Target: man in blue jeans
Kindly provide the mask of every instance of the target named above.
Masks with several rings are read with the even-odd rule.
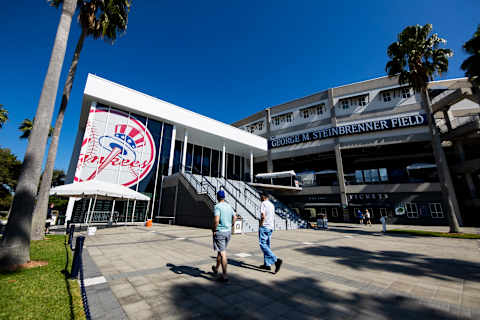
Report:
[[[222,275],[218,280],[221,282],[228,282],[227,269],[227,258],[226,249],[231,236],[232,225],[234,225],[236,220],[236,216],[234,211],[230,205],[224,201],[225,199],[225,194],[223,190],[217,192],[217,203],[214,208],[214,215],[212,228],[213,236],[213,244],[214,250],[218,252],[216,262],[216,266],[212,266],[212,270],[214,274],[217,274],[221,264],[223,273]]]
[[[267,195],[263,194],[261,196],[262,203],[260,209],[261,213],[259,233],[259,243],[260,247],[263,252],[264,256],[264,264],[258,268],[270,271],[271,269],[271,265],[274,264],[275,266],[275,274],[279,271],[283,262],[282,259],[277,258],[270,248],[271,238],[274,228],[274,223],[275,209],[273,204],[268,199]]]

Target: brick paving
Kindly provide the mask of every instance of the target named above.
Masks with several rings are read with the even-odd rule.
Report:
[[[368,227],[351,224],[330,224],[329,231],[302,230],[273,232],[272,248],[276,255],[284,260],[281,272],[275,275],[255,268],[264,262],[255,234],[234,235],[228,249],[230,282],[226,284],[217,283],[210,269],[214,261],[210,230],[177,226],[155,225],[150,228],[132,226],[98,230],[96,236],[87,237],[85,255],[86,278],[105,279],[103,283],[94,284],[86,287],[93,319],[335,319],[403,319],[415,317],[419,319],[480,319],[480,240],[472,240],[422,237],[399,235],[382,235],[379,225]],[[448,227],[428,227],[429,230],[448,231]],[[479,232],[475,228],[464,232]]]

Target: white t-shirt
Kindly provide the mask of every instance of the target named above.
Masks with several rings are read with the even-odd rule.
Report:
[[[261,203],[261,207],[260,209],[261,213],[265,215],[265,219],[263,223],[263,227],[273,230],[274,230],[274,224],[275,208],[273,204],[268,200],[266,200]]]
[[[370,214],[368,210],[366,213],[366,218],[370,218]]]

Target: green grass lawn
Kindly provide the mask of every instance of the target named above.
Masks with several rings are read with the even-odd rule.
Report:
[[[0,319],[85,319],[79,286],[77,280],[67,280],[62,271],[65,267],[67,250],[69,255],[69,271],[71,265],[72,257],[70,249],[65,250],[65,235],[50,235],[44,240],[31,242],[31,259],[48,261],[48,265],[14,272],[0,272]]]
[[[393,230],[388,230],[387,233],[402,234],[414,235],[419,236],[444,237],[450,238],[473,239],[480,239],[480,234],[460,233],[435,232],[429,231],[418,230],[398,229],[391,229]]]

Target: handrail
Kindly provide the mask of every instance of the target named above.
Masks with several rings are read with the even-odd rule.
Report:
[[[240,204],[240,206],[241,206],[256,220],[258,220],[258,217],[257,217],[241,202],[227,189],[225,187],[224,191],[225,191],[235,200],[236,204]],[[237,209],[237,206],[235,206],[235,209]]]
[[[249,188],[245,187],[245,192],[248,192],[254,197],[258,200],[261,200],[261,198],[256,195],[258,194],[253,193]]]
[[[241,192],[240,188],[237,187],[226,178],[224,177],[222,178],[228,183],[235,189],[240,193],[241,193]]]

